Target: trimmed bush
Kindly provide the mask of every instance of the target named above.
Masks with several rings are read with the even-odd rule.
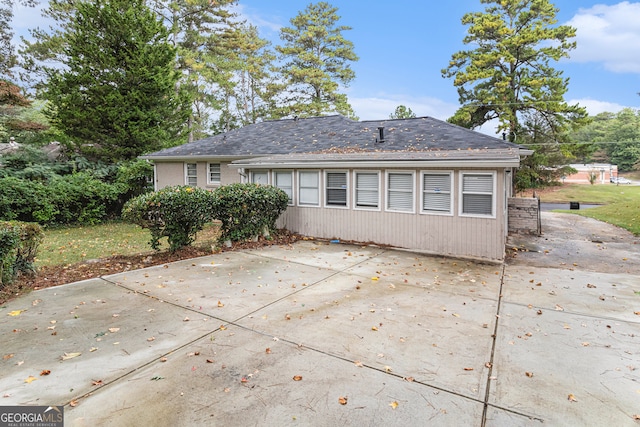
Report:
[[[18,273],[25,273],[30,274],[35,273],[35,267],[34,263],[38,248],[44,237],[43,229],[37,224],[33,223],[17,222],[12,221],[10,222],[0,222],[0,287],[13,281]]]
[[[214,191],[214,211],[217,219],[222,222],[220,240],[242,241],[250,239],[275,229],[275,223],[279,216],[286,210],[288,203],[288,196],[284,191],[274,186],[254,184],[241,184],[237,183],[220,187]]]
[[[50,223],[54,221],[58,212],[55,205],[51,202],[49,189],[43,183],[21,179],[13,177],[0,178],[0,220],[10,221],[15,220],[27,222]]]
[[[159,239],[166,236],[170,247],[170,251],[174,251],[193,242],[198,231],[202,230],[203,226],[214,219],[213,209],[214,205],[213,194],[209,191],[203,189],[186,186],[173,186],[164,188],[156,192],[144,194],[128,201],[124,206],[122,212],[122,219],[150,230],[151,234],[150,246],[157,251],[160,245]]]

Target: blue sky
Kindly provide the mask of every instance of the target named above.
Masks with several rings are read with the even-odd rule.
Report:
[[[480,0],[459,0],[444,2],[432,0],[369,0],[365,1],[345,0],[329,0],[330,4],[338,8],[341,24],[351,26],[352,30],[345,32],[345,37],[353,42],[360,60],[352,65],[357,77],[345,91],[353,108],[362,121],[388,118],[398,104],[408,106],[419,116],[430,116],[441,119],[449,118],[458,107],[458,96],[451,79],[442,79],[440,71],[447,66],[452,54],[466,47],[461,43],[467,29],[460,22],[465,12],[484,10]],[[586,107],[591,115],[606,111],[616,112],[625,107],[640,109],[640,33],[640,1],[582,0],[556,0],[558,24],[569,24],[577,28],[577,49],[571,52],[571,58],[562,60],[555,65],[570,81],[566,100]],[[244,18],[259,28],[261,36],[277,44],[279,40],[279,28],[290,25],[289,20],[308,5],[311,1],[293,0],[240,0],[238,10]],[[17,33],[25,33],[27,28],[45,24],[37,10],[20,8],[16,12],[14,23]]]
[[[357,77],[346,90],[351,104],[361,120],[388,118],[398,104],[409,106],[419,117],[424,115],[445,119],[453,114],[458,106],[458,96],[452,80],[442,78],[440,70],[447,66],[452,54],[466,47],[461,43],[467,29],[460,22],[465,12],[485,10],[479,0],[459,0],[442,2],[433,0],[369,0],[365,1],[343,0],[330,0],[330,4],[338,8],[341,24],[351,26],[352,30],[345,32],[345,37],[353,42],[360,61],[352,65]],[[591,114],[607,111],[615,112],[624,107],[640,109],[640,33],[640,2],[576,0],[555,0],[554,4],[559,10],[558,23],[576,26],[578,48],[571,53],[571,58],[562,60],[555,65],[570,79],[566,100],[586,107]],[[311,2],[291,0],[240,0],[240,12],[252,23],[258,26],[262,37],[278,42],[278,28],[291,25],[288,21]]]

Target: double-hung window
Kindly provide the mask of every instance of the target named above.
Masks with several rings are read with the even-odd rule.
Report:
[[[326,205],[334,207],[347,207],[347,172],[326,172]]]
[[[405,172],[387,172],[387,210],[405,212],[414,212],[414,174]]]
[[[452,214],[452,174],[449,172],[422,172],[422,212],[433,214]]]
[[[221,167],[220,163],[209,163],[208,166],[208,176],[209,184],[213,184],[218,185],[221,183]]]
[[[189,186],[196,187],[197,185],[197,164],[195,163],[187,163],[185,167],[185,184]]]
[[[282,190],[286,193],[288,197],[288,201],[289,205],[293,204],[293,175],[291,171],[275,171],[273,174],[274,181],[274,185]]]
[[[319,195],[320,197],[319,186],[319,172],[315,171],[300,171],[298,177],[298,204],[308,206],[319,206],[320,202]]]
[[[375,209],[379,207],[379,182],[380,184],[379,175],[377,172],[355,172],[355,207],[365,209]]]
[[[461,215],[480,216],[495,216],[495,200],[494,196],[495,188],[495,174],[491,173],[462,173],[462,186],[461,190],[462,194]]]
[[[251,174],[251,182],[257,184],[265,185],[269,183],[268,178],[268,172],[266,171],[252,171]]]

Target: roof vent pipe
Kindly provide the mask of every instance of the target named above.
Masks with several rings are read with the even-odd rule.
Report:
[[[385,142],[384,133],[384,126],[383,128],[382,126],[377,128],[378,132],[378,136],[377,141],[378,143],[382,143]]]

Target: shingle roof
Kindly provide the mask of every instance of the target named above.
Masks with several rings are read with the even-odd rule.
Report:
[[[145,155],[143,158],[157,160],[192,157],[233,158],[242,158],[295,153],[406,151],[471,150],[520,148],[515,144],[429,117],[370,121],[354,121],[339,115],[260,122],[207,138]],[[384,142],[379,142],[379,126],[384,128]]]

